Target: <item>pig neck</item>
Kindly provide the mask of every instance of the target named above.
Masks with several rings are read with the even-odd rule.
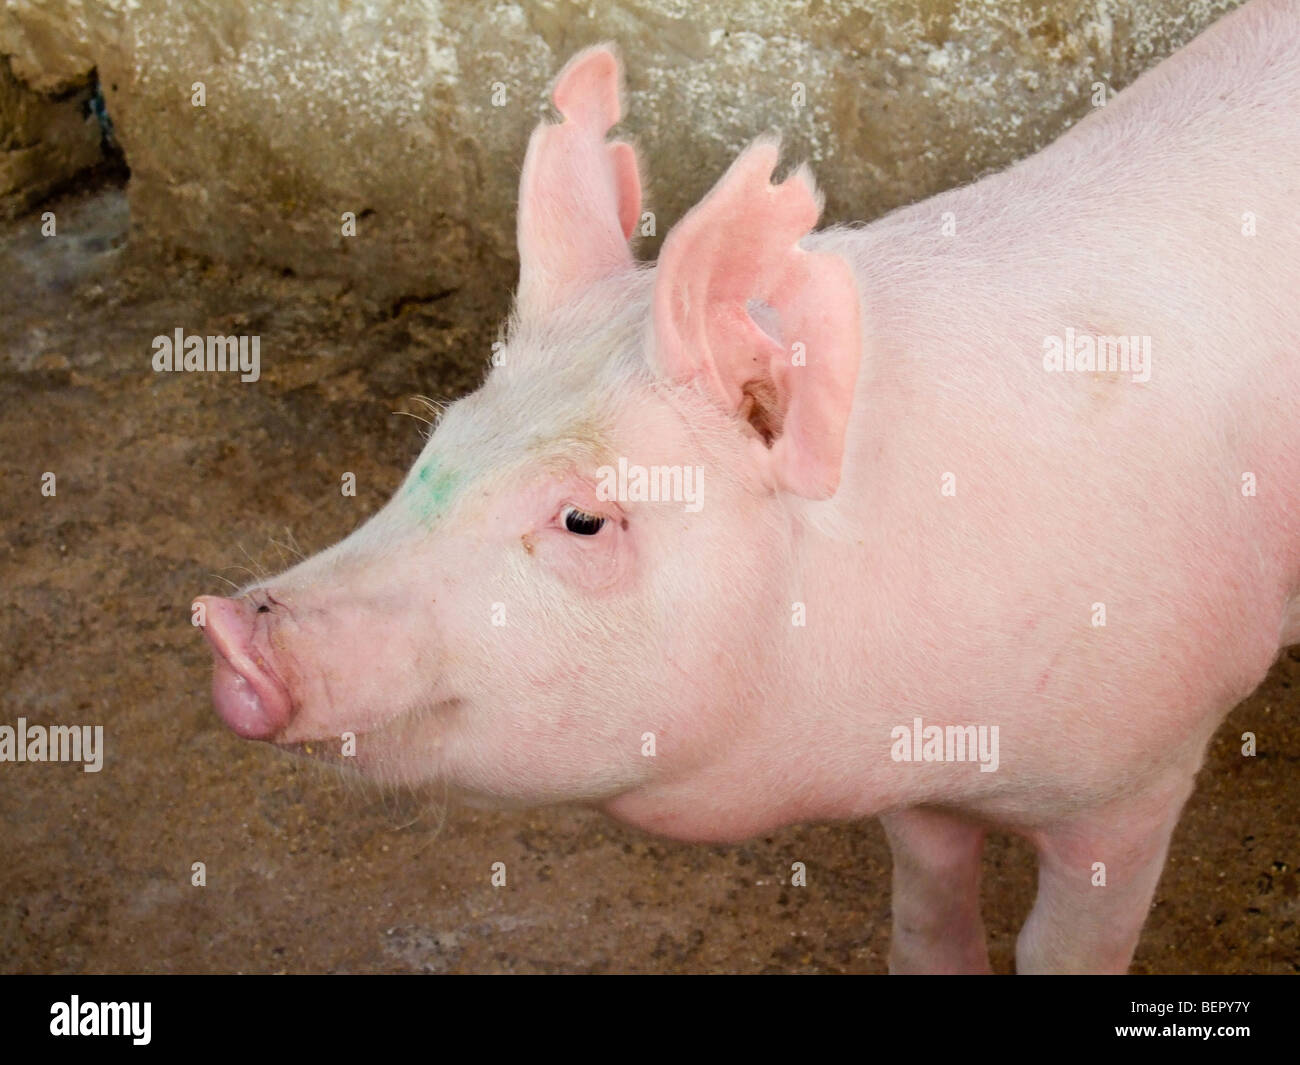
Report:
[[[841,489],[832,503],[812,505],[810,521],[792,523],[794,570],[776,611],[771,642],[782,649],[733,701],[744,710],[727,716],[748,723],[743,732],[715,738],[714,758],[681,776],[670,776],[603,804],[611,815],[663,835],[700,841],[732,841],[800,821],[860,818],[916,802],[956,801],[991,787],[990,776],[969,763],[928,774],[891,760],[891,733],[897,726],[967,724],[966,679],[950,675],[944,657],[948,625],[958,605],[917,591],[935,584],[923,572],[932,549],[919,534],[910,496],[919,491],[913,457],[897,445],[917,424],[944,378],[934,367],[980,361],[988,352],[957,353],[952,333],[953,290],[968,285],[954,262],[928,262],[924,250],[936,246],[931,236],[900,243],[893,222],[878,236],[868,229],[830,231],[811,239],[844,253],[862,276],[860,262],[870,261],[870,281],[893,277],[893,282],[862,301],[867,334]],[[964,448],[971,443],[953,428],[941,431],[938,447]],[[791,626],[790,604],[806,603],[807,625]],[[934,500],[940,499],[940,465],[931,476]]]

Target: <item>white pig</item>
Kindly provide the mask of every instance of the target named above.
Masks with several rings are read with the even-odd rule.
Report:
[[[560,74],[552,97],[562,119],[534,131],[523,168],[519,213],[520,282],[502,359],[479,390],[450,407],[394,499],[345,541],[232,599],[199,599],[215,660],[215,707],[239,735],[291,745],[357,735],[356,767],[388,782],[441,781],[465,794],[539,803],[583,801],[655,834],[730,842],[798,821],[882,817],[894,853],[892,971],[986,971],[989,965],[977,898],[982,844],[990,826],[1026,835],[1038,851],[1038,896],[1015,949],[1019,972],[1126,970],[1176,823],[1214,730],[1300,632],[1300,9],[1285,0],[1254,0],[1086,118],[1046,150],[1004,172],[859,226],[813,232],[821,200],[805,167],[773,185],[777,143],[756,141],[669,234],[656,265],[635,262],[628,243],[642,210],[635,149],[605,137],[621,116],[618,60],[605,45],[579,53]]]

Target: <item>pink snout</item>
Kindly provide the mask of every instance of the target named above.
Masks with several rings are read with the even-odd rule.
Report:
[[[291,703],[288,693],[269,667],[264,656],[253,645],[259,606],[247,597],[238,599],[204,596],[195,601],[205,608],[204,634],[214,653],[213,699],[216,710],[224,722],[242,738],[268,740],[288,726],[291,714]]]

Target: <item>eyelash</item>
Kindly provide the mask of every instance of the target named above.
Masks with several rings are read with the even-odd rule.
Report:
[[[566,530],[574,535],[593,536],[600,532],[607,522],[607,518],[586,512],[572,505],[566,505],[560,513],[560,522]]]

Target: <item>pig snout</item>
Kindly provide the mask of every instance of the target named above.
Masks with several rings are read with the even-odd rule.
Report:
[[[203,631],[214,654],[213,701],[219,716],[236,733],[244,738],[266,740],[281,732],[288,725],[291,715],[291,702],[285,687],[273,673],[264,654],[254,646],[259,615],[269,613],[269,607],[247,596],[236,599],[204,596],[194,601],[204,607]]]

